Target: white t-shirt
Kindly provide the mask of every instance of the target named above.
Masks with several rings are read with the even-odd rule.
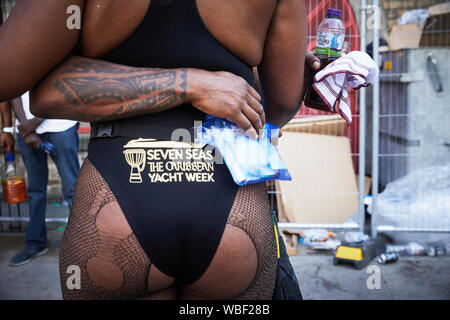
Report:
[[[38,134],[49,132],[61,132],[67,130],[77,124],[77,121],[70,120],[56,119],[46,119],[36,128],[35,132]],[[27,92],[20,97],[22,102],[25,115],[28,120],[32,119],[35,117],[30,111],[29,92]],[[19,123],[16,119],[16,125]]]

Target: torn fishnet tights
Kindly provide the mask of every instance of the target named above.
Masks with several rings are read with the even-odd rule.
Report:
[[[64,299],[175,299],[178,295],[175,287],[152,293],[147,292],[148,277],[151,263],[135,237],[107,184],[92,164],[87,159],[82,167],[77,181],[72,210],[68,224],[64,234],[59,263],[62,294]],[[276,247],[269,206],[264,184],[240,187],[228,219],[227,223],[242,229],[249,235],[256,249],[258,261],[256,274],[250,286],[235,299],[271,299],[276,277]],[[80,289],[73,288],[73,273],[69,272],[71,265],[79,266],[81,273]]]

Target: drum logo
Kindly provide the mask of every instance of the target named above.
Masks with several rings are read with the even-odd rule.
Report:
[[[129,149],[123,151],[125,158],[127,162],[131,167],[131,169],[129,181],[131,183],[142,183],[142,179],[141,172],[144,170],[146,162],[145,160],[146,153],[144,149]]]

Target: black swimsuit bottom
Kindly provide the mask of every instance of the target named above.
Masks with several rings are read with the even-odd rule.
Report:
[[[205,115],[188,103],[164,112],[115,121],[115,125],[122,128],[120,136],[109,138],[94,138],[90,140],[88,158],[109,185],[143,249],[158,269],[185,284],[193,283],[205,272],[216,251],[223,233],[238,187],[234,182],[225,164],[218,164],[210,160],[218,155],[208,146],[201,146],[186,142],[171,141],[173,130],[182,128],[194,138],[194,121],[202,121]],[[251,85],[254,80],[251,68],[221,44],[208,30],[202,21],[195,0],[152,0],[144,20],[131,36],[118,48],[102,59],[127,66],[161,68],[196,68],[213,71],[227,71],[243,77]],[[138,136],[135,129],[130,134],[126,134],[126,128],[141,128]]]

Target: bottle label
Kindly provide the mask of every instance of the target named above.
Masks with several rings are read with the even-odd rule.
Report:
[[[344,43],[345,38],[345,34],[337,33],[323,32],[319,32],[317,37],[317,41],[316,54],[321,55],[325,55],[335,57],[339,57],[341,53]]]

